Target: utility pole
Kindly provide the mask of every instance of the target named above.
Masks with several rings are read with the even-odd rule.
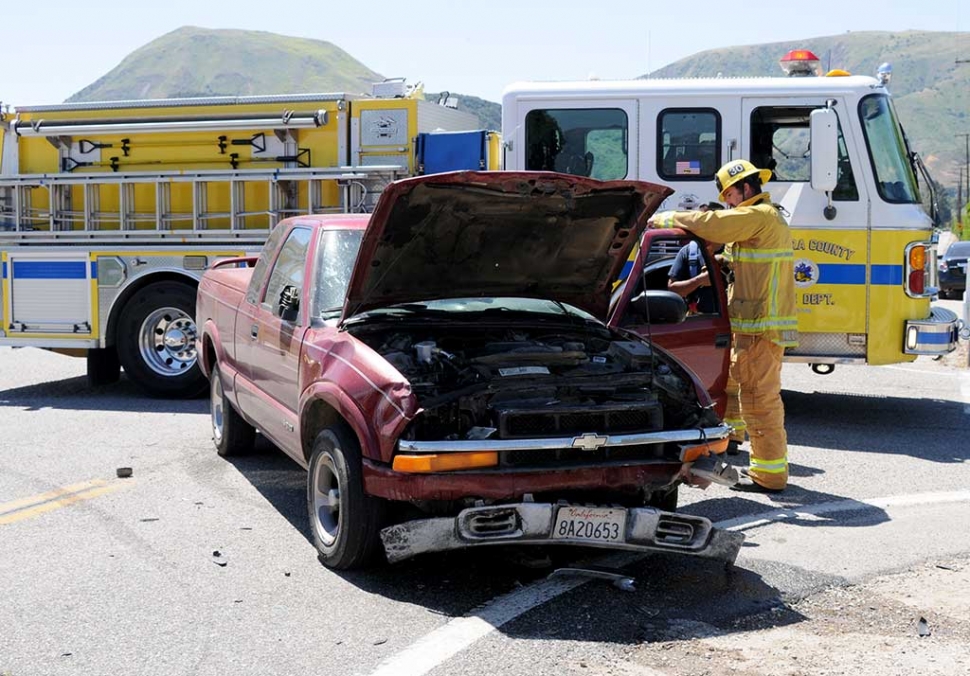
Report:
[[[965,174],[964,179],[966,182],[966,193],[968,201],[970,201],[970,133],[956,134],[957,138],[962,136],[965,140]],[[961,198],[958,205],[958,207],[962,213],[963,208],[963,203]],[[964,186],[963,182],[961,182],[960,186]]]
[[[957,229],[961,232],[963,232],[963,167],[960,167],[960,177],[957,183]]]

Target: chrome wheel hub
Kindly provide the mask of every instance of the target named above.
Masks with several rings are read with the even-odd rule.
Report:
[[[195,364],[197,360],[196,338],[197,332],[194,320],[184,312],[176,308],[157,308],[143,322],[139,335],[139,348],[141,357],[146,365],[160,375],[169,377],[177,376],[190,370]]]
[[[320,541],[327,546],[332,545],[339,534],[340,520],[340,486],[333,460],[329,454],[324,454],[316,465],[311,480],[311,486],[313,505],[315,517],[313,526]]]

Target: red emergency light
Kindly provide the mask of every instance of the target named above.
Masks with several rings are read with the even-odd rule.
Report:
[[[809,50],[792,50],[782,57],[779,62],[782,69],[788,77],[803,76],[819,76],[821,75],[819,58]]]

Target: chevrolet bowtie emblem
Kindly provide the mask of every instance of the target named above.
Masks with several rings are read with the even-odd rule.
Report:
[[[609,437],[604,436],[600,436],[594,433],[587,433],[576,437],[572,440],[571,447],[587,451],[592,451],[606,445],[609,441]]]

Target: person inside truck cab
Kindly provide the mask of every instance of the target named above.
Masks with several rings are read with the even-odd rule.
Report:
[[[786,487],[788,479],[787,438],[784,426],[784,409],[780,394],[782,357],[785,347],[797,346],[798,340],[791,233],[778,208],[762,190],[762,184],[770,180],[771,172],[740,159],[728,162],[717,171],[715,180],[720,199],[730,208],[712,211],[663,212],[654,215],[648,223],[652,227],[678,227],[710,241],[732,244],[732,264],[735,276],[727,302],[733,335],[730,373],[739,386],[740,410],[750,441],[750,465],[737,489],[778,493]]]
[[[707,266],[707,260],[716,260],[720,263],[717,253],[720,247],[716,242],[705,241],[703,248],[706,252],[706,261],[700,242],[693,240],[679,250],[669,271],[667,288],[687,300],[690,314],[718,313],[718,305]],[[724,208],[718,202],[704,203],[699,207],[699,211],[718,210]]]

